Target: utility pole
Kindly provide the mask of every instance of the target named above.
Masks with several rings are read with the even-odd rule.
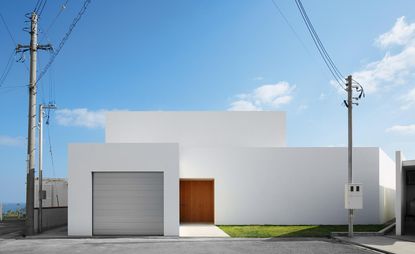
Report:
[[[22,45],[18,44],[16,48],[16,52],[21,52],[30,51],[30,68],[29,91],[29,104],[28,127],[27,166],[26,193],[26,235],[34,235],[34,184],[35,160],[35,146],[36,124],[36,97],[37,93],[36,84],[37,49],[50,50],[53,48],[50,44],[46,45],[38,45],[37,40],[38,31],[37,30],[38,16],[34,11],[31,16],[31,23],[30,34],[31,36],[30,45]]]
[[[351,75],[350,74],[347,78],[347,92],[348,96],[347,100],[348,116],[348,182],[349,184],[353,183],[352,161],[353,157],[353,146],[352,119],[353,97],[353,91],[352,82],[353,80]],[[353,237],[353,221],[354,211],[353,209],[349,209],[348,224],[348,233],[349,237]]]
[[[42,233],[42,219],[43,215],[42,212],[44,195],[43,194],[43,140],[43,125],[44,109],[56,109],[56,106],[54,104],[50,104],[46,105],[40,104],[39,107],[38,131],[39,131],[38,135],[39,141],[38,139],[39,144],[38,145],[39,149],[38,160],[38,185],[39,189],[38,196],[39,205],[38,212],[38,233]]]

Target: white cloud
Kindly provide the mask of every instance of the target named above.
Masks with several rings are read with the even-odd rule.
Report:
[[[385,130],[387,131],[385,132],[394,133],[405,135],[410,135],[415,134],[415,124],[410,124],[412,125],[395,125]]]
[[[399,50],[395,53],[387,51],[382,59],[370,63],[365,66],[359,71],[353,74],[355,80],[357,80],[364,85],[365,91],[368,93],[373,93],[383,88],[405,84],[414,76],[412,74],[415,70],[415,23],[408,24],[405,20],[405,17],[400,17],[397,20],[393,28],[389,31],[379,36],[374,42],[382,48],[387,48],[394,45],[400,46]]]
[[[25,141],[25,138],[19,136],[17,137],[13,137],[0,135],[0,146],[12,146],[16,147],[24,145]]]
[[[411,108],[413,106],[415,106],[415,88],[414,88],[411,90],[406,94],[400,98],[403,104],[400,108],[405,110]]]
[[[288,82],[283,81],[273,84],[269,84],[263,85],[255,89],[250,93],[237,95],[237,100],[233,101],[230,106],[228,110],[235,111],[257,111],[269,109],[274,109],[278,108],[283,105],[288,104],[292,99],[292,93],[296,86],[291,86]]]
[[[66,109],[56,110],[56,120],[58,124],[65,126],[71,126],[91,128],[104,128],[105,122],[105,114],[109,110],[99,110],[95,111],[89,110],[85,108],[78,108],[74,109]]]
[[[227,110],[234,111],[260,111],[261,109],[255,106],[252,102],[244,100],[238,100],[231,103],[231,107]]]
[[[393,28],[389,31],[379,36],[375,41],[377,45],[383,48],[384,48],[395,45],[405,45],[411,40],[412,40],[415,34],[415,23],[409,24],[406,21],[404,16],[398,18]]]

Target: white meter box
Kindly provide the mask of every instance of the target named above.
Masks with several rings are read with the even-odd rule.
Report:
[[[348,209],[362,209],[363,207],[363,191],[362,184],[358,184],[355,183],[351,184],[346,184],[345,187],[345,208]]]

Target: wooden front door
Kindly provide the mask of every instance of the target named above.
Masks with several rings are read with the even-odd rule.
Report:
[[[185,223],[214,223],[214,180],[194,180],[180,179],[180,222]]]

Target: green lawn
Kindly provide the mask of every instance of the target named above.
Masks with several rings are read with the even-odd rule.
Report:
[[[260,238],[275,237],[325,237],[329,236],[331,232],[347,232],[347,225],[300,225],[290,226],[268,225],[220,225],[219,227],[225,232],[232,237],[256,237]],[[375,232],[381,230],[385,225],[354,225],[354,232]]]

